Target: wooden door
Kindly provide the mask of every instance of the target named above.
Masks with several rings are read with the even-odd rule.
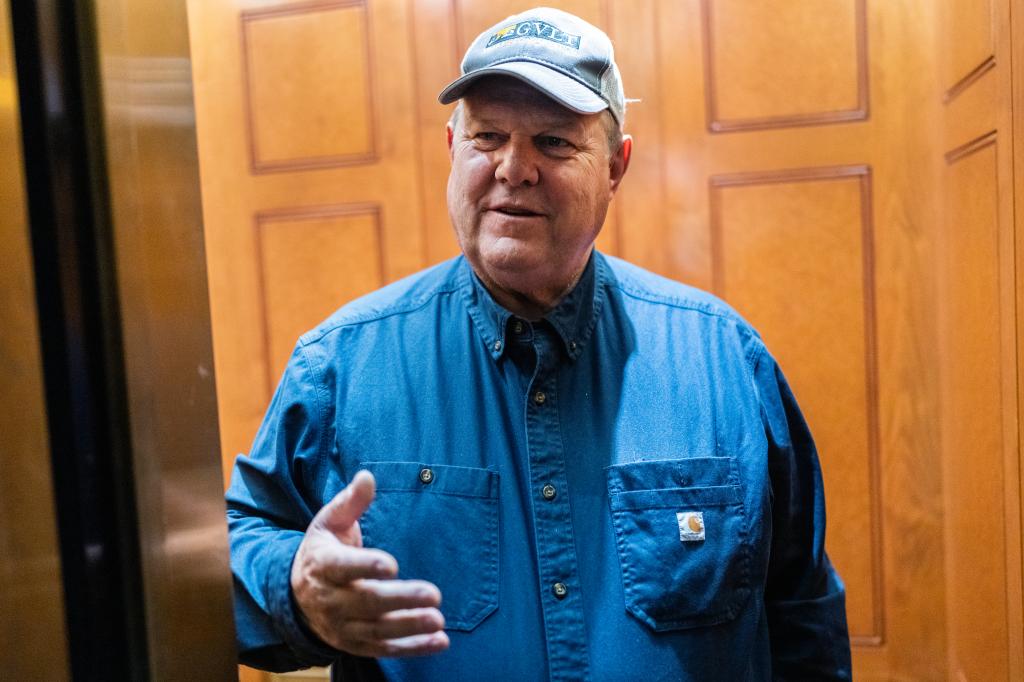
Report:
[[[232,457],[247,450],[297,336],[346,301],[421,268],[428,261],[417,160],[422,152],[417,130],[412,26],[408,3],[341,0],[310,2],[203,2],[189,4],[195,92],[210,276],[210,285],[225,472]]]
[[[598,242],[601,249],[723,296],[760,329],[793,385],[817,440],[825,474],[829,517],[828,550],[846,583],[856,679],[1021,679],[1020,530],[1015,289],[1009,0],[978,3],[925,0],[571,0],[553,3],[607,29],[615,44],[628,96],[643,100],[627,109],[626,126],[636,139],[632,166]],[[456,253],[444,200],[448,165],[443,130],[450,109],[437,105],[436,94],[457,72],[462,53],[478,31],[527,5],[509,0],[193,1],[190,12],[224,462],[247,449],[295,338],[349,298]]]
[[[965,680],[1024,680],[1024,651],[1022,647],[1020,463],[1018,382],[1017,260],[1014,221],[1014,136],[1024,135],[1024,128],[1013,129],[1012,106],[1010,1],[944,2],[938,31],[940,87],[943,124],[941,167],[943,220],[940,237],[940,338],[943,415],[944,545],[947,615],[947,661],[951,678]],[[1018,138],[1017,173],[1022,160]]]

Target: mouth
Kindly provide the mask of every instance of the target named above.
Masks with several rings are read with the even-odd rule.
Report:
[[[538,212],[522,206],[504,205],[497,205],[489,208],[488,210],[499,214],[511,217],[542,217],[544,214]]]

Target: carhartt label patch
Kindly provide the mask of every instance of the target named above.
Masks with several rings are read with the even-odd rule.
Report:
[[[581,36],[564,32],[553,25],[542,21],[526,21],[504,27],[490,37],[485,47],[490,47],[496,44],[517,38],[532,37],[545,39],[557,43],[579,49],[581,40]]]
[[[690,511],[685,512],[676,512],[680,541],[687,542],[701,541],[705,540],[705,530],[702,512]]]

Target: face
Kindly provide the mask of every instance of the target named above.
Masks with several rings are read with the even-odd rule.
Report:
[[[449,129],[449,148],[452,163],[447,194],[450,217],[460,246],[479,277],[501,303],[509,307],[510,300],[539,306],[542,311],[556,303],[582,272],[603,222],[610,202],[627,167],[631,141],[627,138],[617,154],[610,151],[602,114],[582,115],[568,110],[516,79],[490,78],[477,85],[463,100],[463,109],[454,129]]]

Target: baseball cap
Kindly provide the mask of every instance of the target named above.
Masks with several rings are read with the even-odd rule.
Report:
[[[461,98],[480,78],[496,75],[512,76],[539,90],[565,107],[578,113],[589,114],[609,109],[619,125],[623,123],[625,100],[619,71],[615,62],[612,42],[602,30],[571,14],[557,9],[541,7],[513,15],[489,28],[477,37],[467,51],[461,65],[461,76],[444,88],[437,99],[443,104],[448,104]]]

